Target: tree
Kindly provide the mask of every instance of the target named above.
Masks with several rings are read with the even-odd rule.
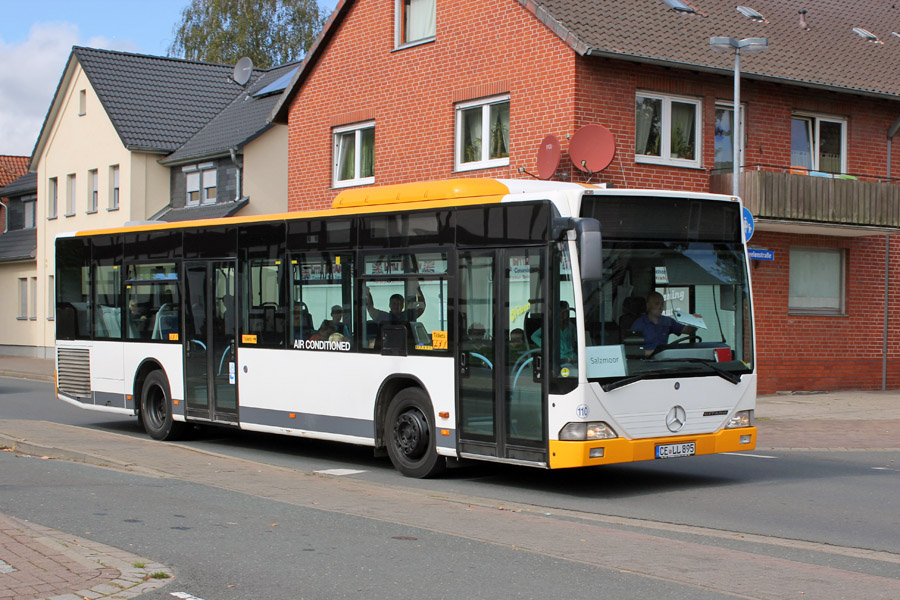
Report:
[[[233,64],[244,56],[251,58],[255,67],[268,68],[301,59],[322,28],[326,16],[315,0],[191,0],[182,13],[182,22],[174,28],[175,38],[169,49],[169,55],[198,61]]]

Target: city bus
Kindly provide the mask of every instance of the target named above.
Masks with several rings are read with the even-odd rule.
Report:
[[[65,234],[56,239],[57,397],[83,408],[135,416],[154,440],[175,440],[197,426],[217,426],[371,446],[407,477],[433,477],[449,464],[478,460],[556,469],[750,450],[757,444],[754,417],[756,382],[751,291],[739,200],[729,196],[525,180],[459,179],[344,190],[327,210],[173,223],[141,223],[121,228]],[[655,293],[664,299],[663,315],[673,330],[651,345],[637,324]]]

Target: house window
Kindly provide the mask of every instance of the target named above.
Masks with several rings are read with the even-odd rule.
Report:
[[[88,172],[88,204],[87,213],[95,213],[98,209],[98,170],[95,169]]]
[[[509,143],[510,97],[506,95],[456,105],[455,170],[469,170],[509,165]]]
[[[217,196],[217,178],[216,165],[213,163],[203,163],[205,164],[187,166],[182,169],[185,174],[186,180],[186,205],[191,206],[215,203]]]
[[[58,181],[56,177],[48,179],[48,219],[53,219],[57,218],[58,212]]]
[[[79,91],[79,107],[78,116],[82,116],[86,114],[86,90],[83,89]]]
[[[789,283],[789,312],[796,313],[831,315],[844,315],[846,255],[844,249],[826,248],[790,248]]]
[[[734,110],[732,104],[717,103],[715,109],[714,132],[714,173],[733,172]],[[742,134],[739,149],[739,164],[744,165],[743,155],[745,135]],[[742,132],[746,132],[745,125],[745,108],[742,104],[740,113],[741,117],[740,123]]]
[[[701,110],[701,104],[699,100],[653,94],[638,93],[636,100],[635,162],[662,164],[687,167],[700,167],[699,129]]]
[[[30,293],[29,316],[30,320],[37,320],[37,277],[30,277]]]
[[[77,194],[77,183],[75,174],[69,174],[67,177],[66,210],[66,217],[75,216]]]
[[[18,313],[17,320],[26,320],[28,317],[27,308],[28,310],[28,282],[27,278],[18,278]]]
[[[433,39],[436,31],[436,0],[397,0],[397,45],[404,45]]]
[[[334,129],[333,136],[333,187],[343,187],[375,183],[374,168],[375,122],[368,122]]]
[[[56,304],[55,296],[54,275],[48,275],[48,285],[46,293],[47,301],[47,320],[54,320]]]
[[[110,188],[111,192],[109,202],[109,206],[108,210],[118,210],[119,206],[119,197],[120,189],[119,176],[120,172],[119,165],[110,166]]]
[[[21,199],[24,215],[24,223],[23,228],[27,229],[36,228],[36,215],[37,207],[36,196],[28,196]]]
[[[791,121],[791,166],[809,170],[835,174],[846,172],[846,121],[840,118],[815,115],[794,114]]]

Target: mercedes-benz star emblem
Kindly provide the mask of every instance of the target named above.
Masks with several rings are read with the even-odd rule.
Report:
[[[669,430],[674,433],[679,431],[684,427],[686,420],[686,411],[679,405],[675,405],[668,413],[666,417],[666,425]]]

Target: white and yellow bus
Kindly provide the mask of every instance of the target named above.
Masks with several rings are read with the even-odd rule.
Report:
[[[707,194],[615,189],[554,182],[460,179],[341,191],[330,210],[171,224],[149,224],[60,236],[56,241],[57,395],[83,408],[138,416],[149,435],[158,440],[176,439],[194,425],[213,425],[367,445],[388,456],[399,471],[414,478],[435,475],[451,460],[475,459],[546,468],[568,468],[754,449],[756,384],[750,286],[738,199]],[[663,343],[650,344],[638,323],[647,297],[656,292],[665,298],[664,316],[685,336],[666,335]]]

